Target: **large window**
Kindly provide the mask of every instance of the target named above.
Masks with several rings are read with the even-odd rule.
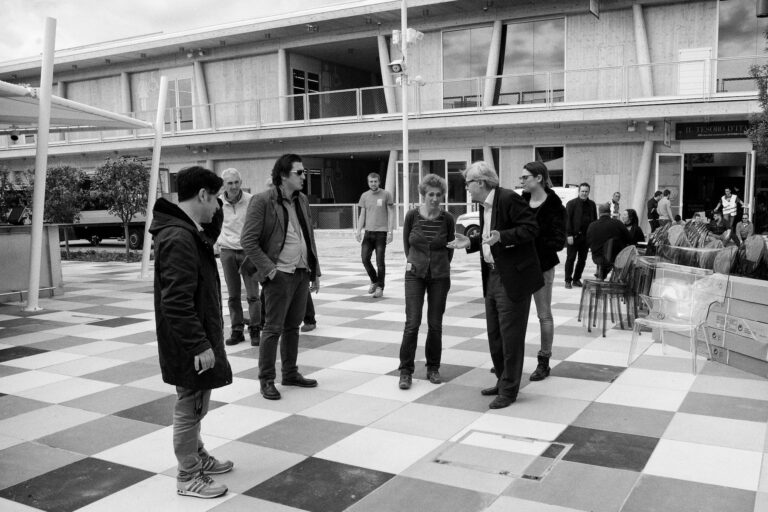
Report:
[[[718,2],[719,9],[717,81],[717,92],[728,92],[751,91],[756,90],[755,82],[749,75],[749,67],[754,64],[763,64],[765,59],[753,59],[748,57],[764,54],[764,49],[766,45],[765,33],[768,28],[768,19],[755,17],[755,0],[722,0]]]
[[[544,163],[547,167],[551,182],[553,187],[560,187],[564,186],[564,175],[563,171],[564,165],[564,146],[558,146],[544,147],[538,146],[534,148],[534,156],[535,160]]]
[[[551,101],[562,102],[564,97],[563,74],[565,59],[564,38],[564,18],[538,21],[507,24],[504,28],[500,61],[500,75],[511,75],[502,78],[495,104],[518,104],[546,102],[550,89],[552,94]]]
[[[460,108],[477,106],[480,101],[481,89],[476,78],[485,76],[492,32],[492,27],[484,26],[443,32],[442,42],[443,46],[443,77],[446,81],[443,90],[444,108]]]

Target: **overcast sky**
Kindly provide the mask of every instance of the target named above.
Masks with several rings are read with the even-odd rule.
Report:
[[[56,34],[56,50],[65,49],[95,43],[160,32],[167,34],[184,30],[311,9],[330,4],[357,3],[350,0],[113,0],[0,0],[0,62],[42,54],[43,31],[46,17],[54,17],[57,21]]]

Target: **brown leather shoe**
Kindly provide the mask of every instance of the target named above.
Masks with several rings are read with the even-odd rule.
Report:
[[[281,399],[281,395],[279,391],[274,387],[274,382],[271,381],[261,382],[261,392],[262,396],[266,399],[273,400],[277,400]]]
[[[492,387],[486,388],[481,390],[481,395],[486,396],[491,396],[498,395],[499,391],[498,386],[494,386]]]
[[[516,399],[500,395],[499,394],[489,405],[489,409],[499,409],[507,407],[514,403]]]

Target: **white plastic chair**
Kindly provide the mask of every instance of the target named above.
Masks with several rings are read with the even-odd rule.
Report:
[[[628,365],[632,364],[640,330],[643,326],[659,330],[663,352],[666,347],[664,331],[686,332],[690,337],[690,348],[692,359],[692,373],[697,374],[697,334],[702,331],[710,359],[712,355],[710,345],[703,328],[712,305],[724,302],[728,283],[728,275],[715,273],[711,270],[659,262],[656,267],[656,275],[649,295],[640,295],[650,312],[647,317],[635,319],[628,357]]]

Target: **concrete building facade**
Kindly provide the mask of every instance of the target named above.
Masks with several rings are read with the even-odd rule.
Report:
[[[751,114],[758,111],[756,83],[749,75],[750,66],[766,63],[764,34],[767,22],[755,16],[755,0],[602,0],[599,12],[591,12],[589,0],[500,1],[472,0],[411,0],[408,9],[409,26],[425,34],[408,48],[410,152],[409,195],[416,202],[418,177],[431,171],[445,176],[449,184],[448,201],[456,214],[469,208],[460,171],[475,159],[493,160],[504,186],[517,187],[520,169],[527,161],[542,160],[552,169],[555,186],[590,182],[595,201],[608,201],[615,191],[621,192],[624,207],[634,207],[644,220],[646,202],[656,189],[671,189],[674,210],[685,218],[713,208],[727,186],[742,198],[759,231],[768,230],[768,168],[757,156],[744,132]],[[175,171],[199,163],[217,171],[236,166],[250,191],[261,191],[276,157],[287,152],[301,153],[310,172],[306,190],[313,202],[326,207],[320,227],[351,227],[352,220],[333,215],[333,205],[354,203],[366,186],[366,174],[379,172],[400,203],[402,195],[400,86],[386,65],[401,56],[391,32],[400,28],[400,1],[368,2],[165,35],[154,35],[56,52],[53,92],[63,97],[153,121],[161,74],[169,78],[161,184],[164,192],[173,193]],[[53,136],[49,161],[92,171],[109,156],[128,155],[149,158],[152,142],[150,133],[73,131]],[[0,167],[15,171],[33,166],[35,135],[20,133],[17,142],[0,133]],[[0,63],[0,80],[39,85],[39,57]]]

